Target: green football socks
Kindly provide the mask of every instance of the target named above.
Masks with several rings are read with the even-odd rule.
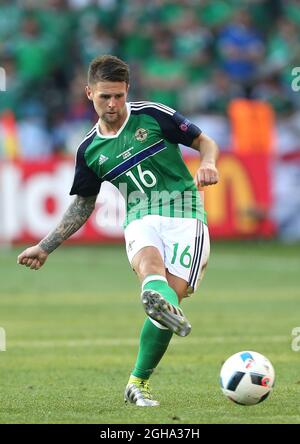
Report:
[[[147,318],[144,323],[140,337],[140,345],[138,355],[132,375],[142,379],[148,379],[160,361],[167,349],[173,333],[168,329],[164,327],[157,322],[149,318]],[[176,292],[169,286],[166,278],[159,275],[151,275],[145,279],[142,286],[142,290],[154,290],[158,292],[169,302],[175,306],[179,305]]]
[[[154,325],[153,321],[147,318],[144,323],[140,337],[140,345],[138,354],[134,369],[132,372],[133,376],[143,379],[148,379],[162,358],[166,351],[173,334],[170,330],[164,328],[160,328]]]

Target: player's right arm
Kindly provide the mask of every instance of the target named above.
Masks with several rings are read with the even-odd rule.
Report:
[[[45,262],[49,254],[53,251],[78,230],[87,220],[95,208],[95,204],[97,195],[85,197],[77,195],[64,214],[60,222],[54,230],[52,231],[43,239],[37,245],[30,247],[25,250],[18,256],[17,263],[21,265],[25,265],[31,269],[38,270]]]

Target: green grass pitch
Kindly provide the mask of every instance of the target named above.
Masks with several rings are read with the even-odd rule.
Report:
[[[162,402],[158,408],[141,408],[123,405],[123,392],[137,353],[139,331],[144,319],[144,314],[139,297],[139,283],[129,267],[123,246],[62,247],[52,254],[44,268],[37,272],[16,265],[16,256],[23,249],[0,250],[0,326],[5,329],[7,338],[6,351],[0,353],[0,423],[63,423],[130,424],[275,423],[300,423],[300,351],[292,351],[292,329],[300,326],[300,246],[261,242],[221,243],[213,242],[210,261],[204,281],[197,294],[183,303],[183,307],[192,324],[192,333],[186,338],[174,337],[166,355],[152,378],[153,394]],[[266,401],[258,405],[248,407],[236,405],[225,398],[219,387],[219,373],[222,362],[233,353],[249,349],[265,354],[273,363],[276,373],[276,383],[274,391]]]

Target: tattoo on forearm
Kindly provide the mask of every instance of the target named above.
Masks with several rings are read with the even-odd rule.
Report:
[[[74,200],[66,211],[61,221],[58,226],[43,239],[39,244],[41,248],[49,254],[57,248],[61,243],[67,239],[73,234],[84,224],[91,214],[94,209],[97,196],[93,196],[87,197],[76,196]]]

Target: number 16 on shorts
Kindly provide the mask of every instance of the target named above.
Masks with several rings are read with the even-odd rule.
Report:
[[[189,269],[191,265],[192,261],[192,257],[189,251],[190,249],[190,245],[187,245],[182,252],[179,248],[179,243],[174,243],[173,246],[174,247],[172,261],[171,259],[171,264],[175,264],[178,259],[179,263],[184,267]]]

